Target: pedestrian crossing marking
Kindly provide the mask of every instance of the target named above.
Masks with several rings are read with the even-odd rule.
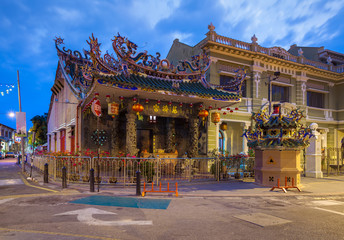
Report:
[[[4,180],[0,180],[0,186],[13,185],[15,185],[24,184],[22,180],[20,179],[6,179]]]
[[[249,214],[237,215],[233,217],[252,223],[263,227],[278,225],[288,223],[292,222],[291,221],[277,217],[270,215],[262,213],[251,213]]]

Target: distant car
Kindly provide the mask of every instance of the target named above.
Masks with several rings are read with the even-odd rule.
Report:
[[[8,152],[5,154],[6,158],[15,158],[16,154],[13,152]]]

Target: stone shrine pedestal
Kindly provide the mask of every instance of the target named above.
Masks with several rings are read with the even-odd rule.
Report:
[[[294,179],[294,186],[300,186],[300,174],[302,170],[300,164],[300,150],[291,150],[285,149],[281,150],[277,149],[255,149],[255,182],[263,186],[272,187],[277,186],[278,179],[280,179],[280,185],[285,187],[285,177],[287,177],[287,185],[292,186],[292,179]]]

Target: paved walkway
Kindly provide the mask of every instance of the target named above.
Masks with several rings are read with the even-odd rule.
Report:
[[[271,187],[263,187],[258,185],[251,181],[231,179],[233,180],[215,182],[205,182],[201,183],[197,182],[187,183],[179,183],[178,191],[180,197],[227,197],[260,196],[291,196],[302,195],[317,196],[340,195],[344,195],[344,176],[332,176],[319,179],[306,177],[302,177],[301,180],[300,192],[296,189],[289,189],[286,194],[281,190],[277,189],[270,191]],[[125,187],[109,185],[103,184],[105,185],[100,185],[100,189],[99,193],[104,194],[108,194],[120,196],[134,196],[136,193],[136,186]],[[62,186],[61,182],[55,182],[50,179],[49,184],[43,183],[43,175],[34,171],[33,176],[39,185],[56,190],[62,190]],[[73,189],[83,193],[90,193],[90,188],[89,184],[73,184],[71,183],[67,185],[69,190]],[[167,196],[167,193],[148,193],[147,196]],[[98,194],[98,186],[95,185],[95,194]],[[170,189],[174,190],[174,185],[171,184]],[[167,188],[163,184],[163,188]],[[140,189],[144,189],[142,185]]]

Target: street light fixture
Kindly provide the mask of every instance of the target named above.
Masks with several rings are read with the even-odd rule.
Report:
[[[10,112],[9,111],[8,116],[12,118],[15,117],[15,113],[14,112]]]

